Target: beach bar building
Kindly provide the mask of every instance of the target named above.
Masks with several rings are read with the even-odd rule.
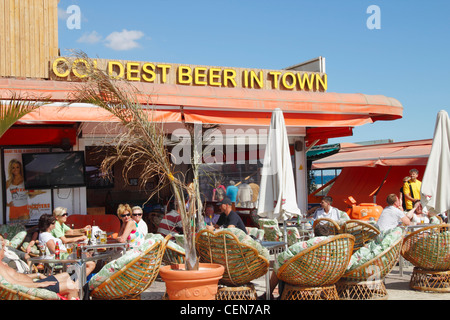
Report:
[[[57,0],[0,0],[0,98],[5,103],[14,95],[30,99],[45,97],[50,99],[45,105],[20,119],[0,139],[2,171],[0,223],[12,222],[11,207],[25,205],[29,213],[27,218],[35,222],[41,214],[51,212],[54,207],[65,206],[71,214],[101,213],[114,214],[112,204],[124,202],[144,204],[147,194],[139,185],[139,170],[134,179],[123,181],[121,168],[115,168],[112,181],[104,179],[99,171],[100,158],[98,152],[118,131],[118,120],[101,108],[88,104],[72,103],[72,94],[85,76],[85,71],[90,65],[84,58],[59,55]],[[402,117],[403,107],[396,99],[380,95],[367,95],[363,93],[340,93],[328,92],[328,77],[324,68],[311,69],[312,63],[278,70],[253,69],[216,66],[190,65],[179,63],[156,62],[149,56],[147,61],[128,61],[124,55],[123,60],[92,59],[95,65],[112,76],[127,81],[139,90],[138,100],[153,110],[154,119],[163,123],[169,137],[189,123],[216,126],[225,138],[222,143],[223,153],[214,164],[215,170],[221,172],[224,185],[230,180],[242,182],[251,176],[258,181],[258,169],[262,164],[254,159],[263,159],[264,138],[267,134],[273,109],[279,108],[283,111],[290,143],[296,181],[297,201],[303,213],[307,207],[307,175],[306,152],[312,146],[327,143],[328,139],[352,135],[352,128],[378,121],[396,120]],[[13,159],[20,160],[25,181],[29,188],[43,190],[24,198],[19,193],[26,185],[13,187],[10,164]],[[68,178],[77,174],[80,169],[87,178],[82,182]],[[209,198],[210,184],[206,179],[202,187]],[[155,199],[153,205],[157,205],[160,199]]]

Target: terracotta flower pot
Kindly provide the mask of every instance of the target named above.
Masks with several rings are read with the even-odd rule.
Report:
[[[218,264],[204,263],[199,263],[199,270],[185,270],[184,264],[180,264],[173,266],[162,266],[160,269],[160,275],[166,285],[166,290],[169,300],[214,300],[218,289],[218,281],[221,279],[224,272],[224,267]]]

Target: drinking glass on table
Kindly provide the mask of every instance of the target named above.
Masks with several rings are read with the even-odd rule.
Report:
[[[46,244],[44,243],[39,242],[38,246],[40,253],[41,256],[45,256],[46,254]]]
[[[106,232],[102,232],[101,234],[101,238],[100,239],[102,240],[100,240],[102,244],[106,244],[107,242],[107,236]]]
[[[67,244],[66,246],[67,252],[70,256],[71,255],[73,251],[73,244]]]

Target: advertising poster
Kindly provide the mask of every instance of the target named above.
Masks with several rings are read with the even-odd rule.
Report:
[[[21,221],[30,224],[37,224],[39,219],[42,214],[52,214],[51,201],[51,190],[26,190],[25,185],[22,158],[22,153],[48,152],[49,148],[30,149],[24,148],[16,149],[4,149],[4,157],[6,201],[6,222],[9,223]]]

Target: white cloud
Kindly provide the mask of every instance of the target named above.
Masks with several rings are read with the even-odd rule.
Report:
[[[125,29],[120,32],[113,32],[106,37],[106,46],[114,50],[118,51],[122,51],[129,50],[139,47],[137,40],[141,39],[144,35],[144,33],[140,31],[129,31]]]
[[[85,33],[76,41],[79,43],[83,43],[94,44],[100,42],[102,39],[101,35],[97,32],[95,31],[93,31],[89,33]]]

